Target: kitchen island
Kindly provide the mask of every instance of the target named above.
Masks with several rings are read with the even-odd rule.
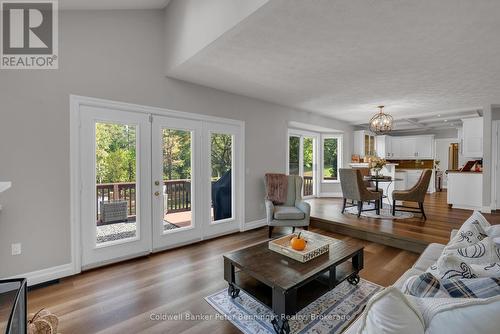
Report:
[[[448,176],[447,187],[447,202],[450,207],[462,209],[478,210],[482,210],[482,178],[483,176],[481,172],[471,172],[447,171]]]

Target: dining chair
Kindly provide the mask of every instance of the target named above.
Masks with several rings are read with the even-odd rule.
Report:
[[[407,190],[394,190],[392,193],[393,204],[392,209],[392,215],[395,216],[396,211],[410,212],[414,212],[421,213],[425,221],[426,217],[424,210],[424,202],[426,193],[429,186],[430,180],[432,176],[432,170],[430,169],[423,170],[417,183],[411,188]],[[397,201],[410,202],[414,202],[418,203],[419,208],[409,206],[401,205],[396,205]],[[409,210],[397,209],[399,208],[411,209]]]
[[[357,202],[358,214],[358,219],[363,211],[376,211],[377,215],[380,215],[380,210],[383,192],[381,189],[377,192],[368,190],[363,180],[360,170],[348,168],[340,168],[339,172],[341,187],[343,195],[343,203],[342,212],[343,214],[347,206],[347,199],[352,200]],[[363,202],[372,200],[375,201],[375,208],[363,210]]]

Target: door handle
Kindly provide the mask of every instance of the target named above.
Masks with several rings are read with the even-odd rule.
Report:
[[[159,190],[158,192],[157,190],[154,194],[155,196],[159,196],[160,194]]]

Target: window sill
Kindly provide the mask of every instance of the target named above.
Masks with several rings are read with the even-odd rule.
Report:
[[[340,183],[340,180],[321,180],[321,183],[324,184],[336,184]]]

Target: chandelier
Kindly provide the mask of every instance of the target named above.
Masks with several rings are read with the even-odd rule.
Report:
[[[383,112],[383,110],[384,106],[378,106],[379,110],[379,112],[372,117],[369,123],[369,127],[372,132],[379,135],[387,133],[391,131],[393,126],[393,118],[392,116],[388,114]]]

